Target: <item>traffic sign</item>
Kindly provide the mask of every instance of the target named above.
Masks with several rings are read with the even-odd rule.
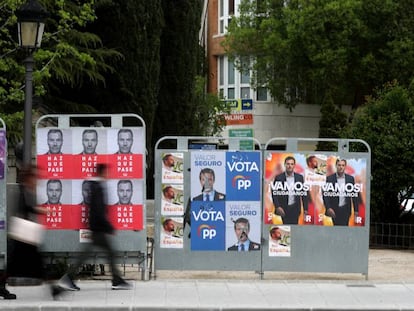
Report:
[[[244,110],[252,110],[253,108],[253,100],[251,99],[242,99],[241,102],[241,109]]]

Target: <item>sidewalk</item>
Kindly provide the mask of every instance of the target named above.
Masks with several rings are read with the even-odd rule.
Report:
[[[265,274],[262,281],[253,273],[217,272],[177,272],[158,271],[156,280],[144,281],[138,280],[138,272],[129,270],[125,277],[129,278],[135,274],[135,279],[131,280],[134,289],[127,291],[113,291],[108,277],[101,280],[83,280],[76,282],[82,289],[78,292],[66,292],[59,301],[53,301],[47,285],[28,287],[10,287],[11,291],[17,294],[18,299],[14,301],[0,301],[0,310],[154,310],[326,310],[414,310],[414,253],[409,251],[374,250],[370,251],[368,281],[363,275],[345,274],[305,274],[293,273]]]

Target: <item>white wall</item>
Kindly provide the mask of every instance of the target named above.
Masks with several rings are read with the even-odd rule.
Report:
[[[287,108],[272,103],[254,103],[253,116],[253,125],[235,125],[227,126],[221,135],[225,136],[229,136],[228,130],[231,129],[252,128],[255,138],[264,144],[273,137],[286,137],[309,138],[317,138],[319,134],[320,106],[318,105],[311,105],[301,104],[296,106],[291,113]],[[350,112],[350,107],[345,107],[344,111],[348,113]]]

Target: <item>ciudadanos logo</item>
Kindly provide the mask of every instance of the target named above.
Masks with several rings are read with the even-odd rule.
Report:
[[[260,152],[226,152],[226,200],[231,201],[260,201],[260,185],[261,171]]]

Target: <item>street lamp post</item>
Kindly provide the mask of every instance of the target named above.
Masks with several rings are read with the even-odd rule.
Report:
[[[25,94],[24,117],[24,133],[23,140],[24,144],[23,157],[23,164],[28,166],[31,162],[32,136],[32,112],[33,90],[33,75],[32,77],[34,63],[33,56],[33,52],[40,47],[44,29],[44,22],[49,13],[35,0],[29,0],[24,4],[15,12],[18,19],[18,35],[20,47],[27,51],[27,57],[24,62],[26,71],[25,78]]]

